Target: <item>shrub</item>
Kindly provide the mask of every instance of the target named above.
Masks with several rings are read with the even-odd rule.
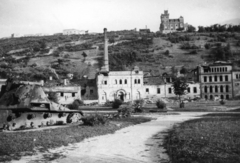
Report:
[[[221,100],[220,103],[222,105],[226,104],[225,103],[225,101]]]
[[[58,57],[60,56],[60,54],[59,50],[55,50],[52,54],[53,56]]]
[[[104,105],[104,106],[108,107],[112,107],[113,104],[114,103],[107,100]]]
[[[73,103],[74,103],[79,106],[80,106],[84,105],[83,101],[82,101],[79,99],[75,99]]]
[[[131,115],[133,111],[133,106],[129,105],[122,105],[118,110],[118,117],[131,117]]]
[[[64,55],[64,58],[69,58],[70,56],[71,55],[68,54]]]
[[[170,50],[166,50],[164,54],[167,55],[169,55],[170,52],[168,51]]]
[[[185,43],[181,45],[180,48],[183,49],[199,49],[199,47],[194,44],[192,44],[192,45],[188,43]]]
[[[139,100],[135,100],[134,103],[134,112],[143,112],[142,105],[143,107],[144,101],[143,99],[137,99]]]
[[[67,107],[71,110],[78,110],[78,106],[79,107],[77,104],[73,103],[72,104],[68,104]]]
[[[205,46],[205,49],[210,49],[211,45],[207,43],[203,46]]]
[[[122,103],[122,100],[118,99],[116,99],[113,101],[112,108],[117,109],[118,109],[121,104],[122,106],[123,101]]]
[[[82,118],[83,124],[84,125],[92,126],[99,125],[104,125],[108,123],[109,122],[108,118],[107,118],[102,115],[97,114],[93,115],[85,117]]]
[[[166,103],[163,101],[159,99],[158,99],[156,103],[157,108],[161,109],[165,109],[166,107]]]
[[[189,54],[197,54],[197,50],[191,50],[193,51],[189,52]]]
[[[83,101],[82,101],[78,99],[76,99],[76,101],[75,99],[73,103],[68,105],[68,108],[71,110],[78,110],[80,105],[81,106],[84,104]]]

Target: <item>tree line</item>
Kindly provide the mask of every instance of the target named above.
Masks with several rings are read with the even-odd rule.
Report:
[[[203,27],[205,26],[198,26],[198,32],[201,32],[199,33],[204,32],[240,32],[240,25],[226,25],[228,24],[222,25],[218,24],[214,24],[214,25]]]

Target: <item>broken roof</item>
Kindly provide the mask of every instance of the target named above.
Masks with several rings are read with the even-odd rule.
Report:
[[[147,76],[149,77],[144,77],[144,85],[160,85],[165,83],[162,77],[160,76]]]

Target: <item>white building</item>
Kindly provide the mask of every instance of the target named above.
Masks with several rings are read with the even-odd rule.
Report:
[[[81,34],[86,34],[86,32],[89,32],[84,30],[70,29],[66,29],[64,30],[63,31],[63,35],[68,35]]]
[[[52,93],[56,93],[58,97],[58,100],[60,104],[64,104],[65,105],[73,103],[74,100],[81,100],[81,87],[77,86],[57,86],[53,87],[44,87],[43,89],[46,94]]]
[[[99,103],[103,103],[109,100],[109,101],[113,101],[115,98],[119,98],[123,101],[129,101],[139,99],[143,97],[144,96],[142,90],[143,92],[143,72],[141,71],[136,67],[133,71],[111,71],[107,74],[101,73],[97,76],[97,80],[98,96]]]

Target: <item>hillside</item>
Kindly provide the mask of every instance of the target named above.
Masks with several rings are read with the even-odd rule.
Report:
[[[183,66],[188,69],[194,68],[198,65],[207,61],[210,62],[218,60],[231,60],[238,63],[240,54],[240,37],[239,33],[218,33],[214,32],[208,33],[181,33],[162,35],[157,33],[143,34],[133,31],[113,31],[108,33],[109,41],[109,54],[110,70],[131,70],[136,64],[145,72],[149,72],[152,76],[160,75],[168,66]],[[55,80],[66,78],[68,73],[73,73],[75,79],[79,79],[87,75],[89,79],[94,78],[101,66],[103,55],[103,34],[95,35],[48,36],[40,37],[15,38],[0,40],[0,77],[3,78],[11,77],[18,78],[22,80],[47,80],[51,75]]]

